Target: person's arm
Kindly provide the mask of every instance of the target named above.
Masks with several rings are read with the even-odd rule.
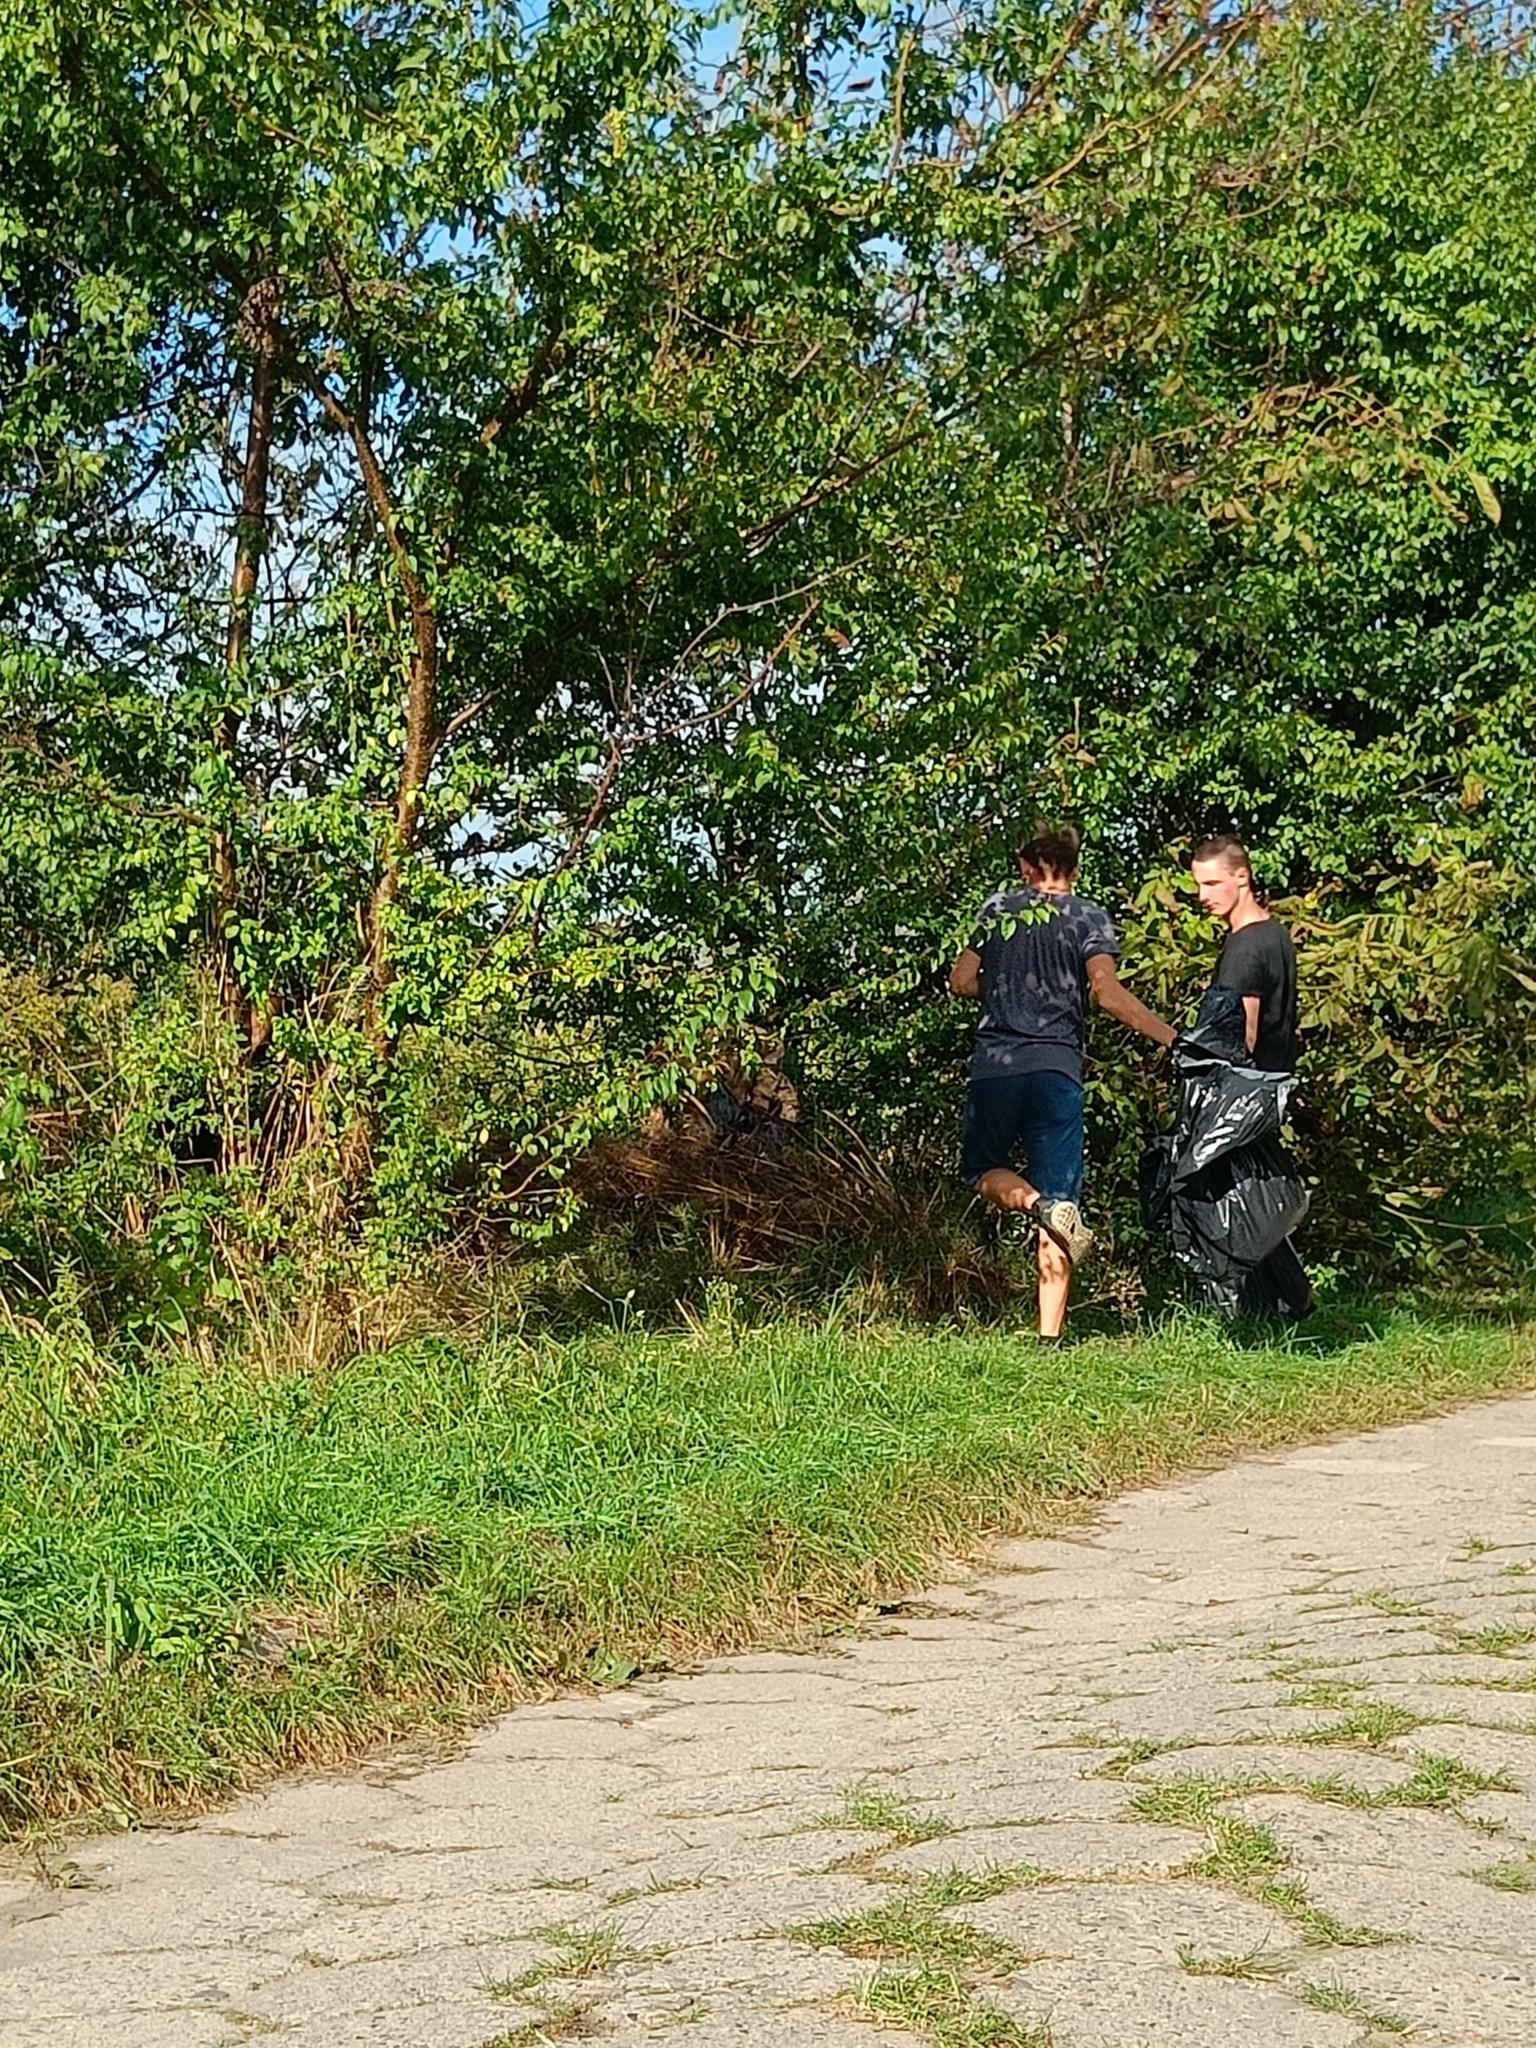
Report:
[[[1245,1016],[1245,1039],[1247,1051],[1251,1054],[1255,1051],[1260,1029],[1262,998],[1254,994],[1244,994],[1242,998]]]
[[[981,977],[982,959],[980,953],[973,948],[968,947],[959,955],[950,972],[949,983],[950,992],[957,997],[979,1000],[981,995]]]
[[[1097,954],[1086,963],[1089,990],[1096,1005],[1106,1013],[1136,1032],[1163,1047],[1171,1046],[1177,1033],[1121,984],[1116,973],[1113,957],[1108,954]]]

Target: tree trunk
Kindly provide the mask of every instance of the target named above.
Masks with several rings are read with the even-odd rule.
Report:
[[[278,286],[270,280],[252,286],[241,312],[240,333],[251,354],[252,376],[224,655],[230,697],[217,716],[212,740],[219,756],[234,778],[241,720],[236,704],[240,679],[251,649],[257,583],[267,540],[270,464],[277,388]],[[253,1006],[234,961],[231,927],[238,902],[239,874],[232,833],[225,822],[215,827],[211,851],[212,885],[210,932],[223,1009],[254,1050],[270,1035],[270,1017]]]
[[[385,914],[399,892],[403,866],[418,842],[423,797],[440,741],[436,712],[439,659],[437,610],[417,574],[400,562],[411,618],[413,649],[406,704],[406,739],[397,787],[393,831],[384,847],[379,878],[370,901],[367,919],[367,936],[376,1038],[383,1038],[376,1007],[391,977]]]
[[[363,909],[362,922],[368,985],[367,1029],[381,1060],[391,1056],[394,1044],[383,1017],[381,999],[391,979],[386,912],[399,893],[404,866],[419,841],[422,800],[442,737],[437,718],[437,689],[440,658],[438,617],[433,596],[412,553],[409,537],[401,527],[392,493],[372,441],[366,419],[343,405],[320,375],[308,369],[304,379],[330,421],[352,441],[366,495],[380,529],[409,612],[413,646],[407,689],[405,742],[396,789],[393,822],[381,849],[379,877]]]

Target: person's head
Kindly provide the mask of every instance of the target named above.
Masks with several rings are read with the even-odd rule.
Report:
[[[1189,859],[1200,906],[1215,918],[1228,922],[1247,905],[1258,901],[1251,862],[1241,839],[1236,834],[1226,833],[1206,838],[1195,846]]]
[[[1080,834],[1072,825],[1037,822],[1016,849],[1016,858],[1020,872],[1028,885],[1069,886],[1077,874],[1080,852]]]

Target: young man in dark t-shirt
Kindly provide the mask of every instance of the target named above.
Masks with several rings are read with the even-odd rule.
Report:
[[[999,892],[982,905],[972,937],[950,972],[951,992],[983,1003],[967,1089],[961,1175],[994,1208],[1039,1222],[1039,1327],[1042,1338],[1059,1338],[1067,1307],[1072,1264],[1087,1255],[1093,1241],[1077,1207],[1084,1179],[1082,1057],[1085,996],[1129,1027],[1163,1046],[1172,1042],[1174,1031],[1121,985],[1115,972],[1116,934],[1106,912],[1072,892],[1080,850],[1074,828],[1040,826],[1016,854],[1023,887]]]
[[[1297,1057],[1297,981],[1295,952],[1287,930],[1257,898],[1250,858],[1237,835],[1223,834],[1201,841],[1191,855],[1191,869],[1201,907],[1228,926],[1214,985],[1235,991],[1244,999],[1247,1046],[1256,1066],[1268,1071],[1290,1073]]]

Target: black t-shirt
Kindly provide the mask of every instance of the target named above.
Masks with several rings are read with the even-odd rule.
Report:
[[[1224,944],[1214,984],[1260,1000],[1259,1030],[1253,1056],[1255,1065],[1267,1071],[1292,1072],[1297,1052],[1297,980],[1294,948],[1287,930],[1273,917],[1231,931]]]
[[[1043,894],[1023,886],[991,896],[980,910],[970,947],[980,955],[982,1011],[971,1068],[972,1077],[982,1079],[1051,1070],[1081,1081],[1084,1002],[1087,961],[1098,955],[1116,956],[1117,944],[1113,925],[1105,910],[1072,894]]]

